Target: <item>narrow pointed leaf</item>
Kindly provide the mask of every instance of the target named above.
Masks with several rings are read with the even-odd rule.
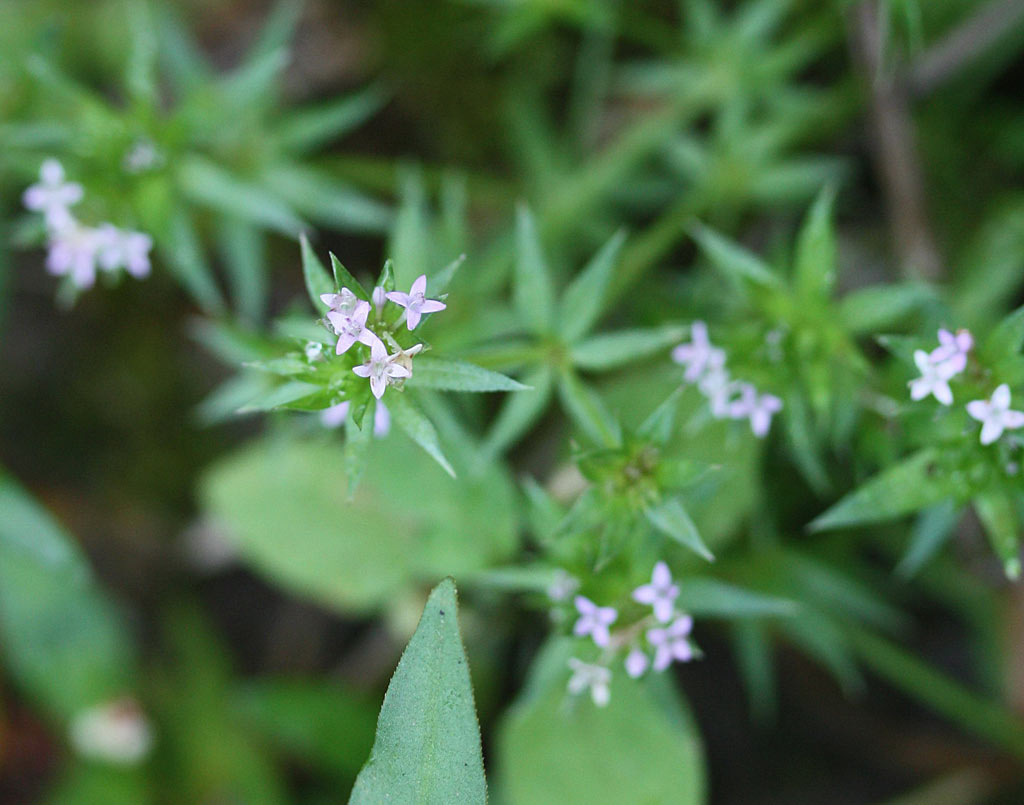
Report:
[[[454,478],[456,473],[442,451],[440,447],[437,431],[433,425],[419,409],[409,398],[409,393],[396,393],[388,396],[386,403],[395,423],[404,431],[432,457],[437,461],[446,472]]]
[[[318,314],[322,314],[328,310],[328,306],[320,299],[321,295],[337,293],[337,288],[323,264],[317,256],[304,233],[300,237],[302,260],[302,267],[306,290],[315,310]]]
[[[794,282],[798,296],[806,302],[825,299],[830,295],[835,282],[837,263],[837,250],[832,220],[832,214],[835,192],[833,187],[828,186],[821,191],[809,212],[799,235],[796,250],[794,270]]]
[[[338,289],[342,288],[346,288],[351,291],[359,298],[366,301],[370,301],[370,296],[360,282],[353,277],[332,251],[329,255],[332,267],[335,285]]]
[[[467,392],[523,391],[529,388],[509,377],[464,361],[428,356],[416,358],[412,379],[408,382],[415,387]]]
[[[574,345],[571,350],[570,354],[573,365],[582,370],[599,372],[618,368],[641,360],[661,352],[667,352],[668,348],[678,343],[686,333],[685,328],[677,325],[668,325],[662,327],[646,329],[633,329],[592,336]]]
[[[794,601],[747,590],[712,578],[686,577],[679,585],[679,595],[676,600],[676,605],[685,612],[700,617],[741,618],[776,617],[792,616],[799,611],[799,605]]]
[[[605,447],[614,447],[621,444],[621,429],[618,422],[610,412],[597,392],[571,371],[566,371],[561,375],[558,387],[560,399],[566,412],[577,426],[593,441]]]
[[[979,518],[984,526],[991,546],[1003,564],[1007,577],[1012,580],[1017,580],[1021,573],[1020,547],[1021,533],[1021,524],[1014,501],[1008,492],[996,490],[979,495],[972,501]]]
[[[947,500],[923,511],[915,523],[911,535],[910,543],[903,557],[896,568],[896,573],[905,578],[911,578],[935,555],[954,533],[955,527],[961,516],[961,511],[952,501]]]
[[[781,286],[781,282],[776,274],[760,258],[741,246],[703,225],[697,225],[693,231],[693,236],[714,267],[733,280],[775,290]]]
[[[451,803],[485,805],[487,798],[480,737],[467,661],[458,628],[456,590],[452,579],[446,579],[431,593],[418,626],[397,667],[388,688],[379,717],[375,742],[369,760],[358,776],[349,802],[353,805],[376,805],[387,801],[444,805]]]
[[[543,413],[551,397],[554,380],[554,371],[546,365],[536,368],[524,377],[525,384],[529,390],[511,395],[506,399],[482,446],[482,452],[485,457],[492,457],[499,454],[519,439],[535,422]]]
[[[845,497],[811,523],[810,528],[817,531],[885,521],[900,517],[941,502],[953,493],[948,482],[935,469],[937,454],[931,448],[919,452],[879,474]]]
[[[513,287],[513,298],[517,310],[530,331],[537,333],[550,333],[554,323],[554,293],[551,275],[540,243],[535,221],[531,213],[524,205],[518,209],[516,236],[516,257]]]
[[[383,105],[388,96],[376,87],[371,87],[357,93],[344,96],[322,105],[300,109],[285,119],[275,133],[284,150],[296,153],[308,152],[325,145],[354,129],[374,115]]]
[[[660,531],[708,561],[714,561],[714,556],[705,544],[692,520],[683,505],[676,497],[654,507],[646,510],[645,514],[649,522]]]
[[[567,343],[572,343],[592,329],[603,310],[614,267],[625,239],[625,232],[619,231],[605,244],[566,288],[561,301],[559,316],[559,325],[562,336]]]

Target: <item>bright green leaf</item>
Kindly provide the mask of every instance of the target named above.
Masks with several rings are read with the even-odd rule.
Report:
[[[555,303],[552,279],[539,238],[534,218],[527,207],[520,205],[517,215],[515,270],[513,284],[513,295],[516,308],[529,330],[535,333],[548,333],[554,325]]]
[[[401,659],[389,685],[380,714],[375,742],[369,759],[359,775],[349,801],[355,805],[400,802],[445,805],[460,803],[483,805],[488,801],[480,737],[467,661],[458,628],[456,590],[452,579],[446,579],[431,592],[418,626]]]
[[[559,330],[564,340],[571,344],[593,328],[604,308],[607,293],[612,277],[612,272],[625,239],[625,232],[621,231],[615,234],[597,253],[568,286],[563,294],[559,311]]]
[[[645,510],[645,514],[649,522],[657,529],[685,547],[693,551],[703,558],[709,561],[714,561],[714,556],[705,544],[692,520],[680,500],[675,497],[654,507]]]

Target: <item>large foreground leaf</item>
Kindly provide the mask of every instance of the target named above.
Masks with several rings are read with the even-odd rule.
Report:
[[[349,803],[373,805],[386,802],[437,805],[485,803],[487,799],[479,727],[476,716],[467,661],[458,628],[455,584],[447,578],[432,591],[418,626],[399,663],[387,691],[378,722],[376,738],[371,755],[357,779]]]
[[[575,699],[566,694],[568,643],[557,640],[545,651],[535,667],[530,685],[506,718],[500,732],[498,746],[499,775],[503,801],[513,805],[530,805],[549,802],[561,805],[617,805],[624,803],[667,803],[691,805],[705,801],[704,772],[697,730],[686,708],[666,677],[657,675],[637,681],[617,672],[612,681],[611,701],[604,709],[596,706],[585,696]]]
[[[446,575],[475,572],[503,561],[514,551],[513,488],[499,465],[491,464],[474,474],[460,464],[458,482],[439,471],[430,456],[398,433],[367,445],[365,475],[350,501],[348,469],[343,445],[334,440],[296,442],[286,440],[257,443],[218,462],[203,479],[202,490],[207,512],[227,527],[244,560],[282,586],[346,610],[369,610],[384,604],[414,580],[434,581]]]

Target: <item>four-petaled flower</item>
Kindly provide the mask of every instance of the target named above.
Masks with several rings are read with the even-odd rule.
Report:
[[[730,417],[736,419],[749,418],[752,430],[755,436],[759,438],[765,437],[770,429],[772,417],[782,409],[782,400],[771,393],[758,394],[757,390],[751,383],[742,383],[739,389],[739,398],[731,403],[729,409]]]
[[[997,387],[988,401],[982,400],[971,401],[966,406],[968,414],[973,418],[983,423],[980,439],[982,445],[989,445],[998,439],[1005,429],[1016,429],[1024,427],[1024,412],[1010,409],[1011,393],[1008,384],[1002,384]]]
[[[942,405],[949,406],[953,401],[953,395],[948,382],[957,372],[952,364],[946,362],[934,363],[930,355],[922,350],[915,350],[914,355],[914,360],[922,376],[909,382],[912,399],[916,401],[921,400],[932,394]]]
[[[638,678],[646,672],[650,662],[648,655],[639,648],[633,648],[627,656],[624,664],[627,674],[632,678]]]
[[[425,274],[420,276],[413,282],[409,294],[395,291],[386,294],[386,298],[405,308],[406,312],[407,327],[411,331],[417,327],[423,314],[436,312],[446,309],[446,304],[437,300],[425,298],[427,278]]]
[[[611,607],[601,607],[585,597],[577,595],[574,600],[576,608],[580,615],[574,627],[574,635],[579,636],[590,635],[597,646],[606,647],[610,641],[610,635],[608,627],[617,619],[618,613],[616,609]]]
[[[72,219],[68,223],[55,233],[49,244],[46,265],[50,273],[59,276],[69,276],[73,284],[80,289],[90,288],[95,283],[97,254],[100,244],[96,229],[82,226]]]
[[[647,639],[655,648],[655,654],[653,665],[654,671],[663,671],[674,661],[686,662],[694,657],[694,651],[687,638],[692,629],[693,622],[691,617],[687,615],[682,615],[666,628],[656,628],[648,630]]]
[[[606,706],[610,699],[610,693],[611,671],[606,667],[599,665],[587,663],[573,657],[568,659],[568,663],[573,673],[568,684],[568,690],[573,695],[578,695],[589,688],[594,704],[601,707]]]
[[[40,182],[27,188],[23,196],[23,204],[30,210],[42,213],[48,226],[52,228],[60,228],[68,225],[71,221],[71,215],[68,208],[83,199],[83,188],[79,183],[66,182],[63,166],[56,160],[51,158],[44,161],[40,170]]]
[[[651,582],[635,589],[632,594],[633,599],[639,603],[652,606],[655,617],[661,622],[666,623],[671,620],[674,609],[674,602],[679,594],[679,588],[673,582],[670,570],[665,562],[659,560],[654,567]]]
[[[137,278],[142,278],[148,275],[151,267],[149,254],[154,242],[148,234],[127,230],[122,230],[108,223],[102,225],[95,231],[98,242],[97,259],[101,268],[109,272],[123,267],[128,273]]]
[[[403,379],[411,377],[411,371],[396,361],[403,353],[389,355],[382,341],[374,335],[371,346],[371,356],[369,361],[353,368],[353,372],[361,377],[369,378],[372,393],[378,400],[383,395],[387,385],[395,380]],[[363,311],[369,311],[367,306]]]
[[[689,382],[696,382],[708,372],[720,369],[725,365],[725,354],[723,350],[712,345],[709,339],[706,324],[702,321],[694,321],[691,326],[691,341],[677,346],[672,352],[672,359],[677,363],[685,366],[684,379]]]
[[[946,364],[953,374],[958,374],[966,368],[967,362],[967,355],[973,346],[973,338],[970,332],[966,330],[960,330],[956,334],[944,329],[940,329],[937,336],[941,346],[934,349],[930,354],[931,361],[936,364]]]
[[[327,315],[328,320],[338,336],[336,351],[338,355],[343,354],[357,341],[373,348],[379,344],[382,351],[386,354],[383,344],[377,336],[370,330],[366,328],[366,323],[370,310],[370,303],[357,299],[355,305],[350,308],[346,306],[339,310],[331,310]]]

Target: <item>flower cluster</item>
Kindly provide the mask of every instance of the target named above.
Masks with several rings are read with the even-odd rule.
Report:
[[[27,189],[22,197],[26,209],[43,214],[48,234],[47,269],[56,276],[68,276],[76,287],[83,290],[91,287],[95,282],[97,270],[112,273],[122,269],[136,278],[146,277],[150,270],[150,254],[153,244],[152,238],[144,233],[121,229],[107,222],[96,227],[88,226],[77,220],[70,208],[82,200],[84,193],[81,184],[66,181],[64,169],[58,161],[51,159],[44,161],[40,171],[40,181]]]
[[[626,674],[636,679],[651,669],[657,672],[665,671],[673,662],[686,662],[699,655],[689,639],[693,624],[692,618],[676,608],[675,601],[679,594],[679,587],[674,583],[668,566],[660,560],[654,567],[650,583],[639,586],[632,593],[632,600],[652,609],[651,614],[643,616],[627,626],[612,630],[619,617],[619,612],[615,607],[600,606],[582,595],[576,595],[574,603],[578,616],[572,631],[578,637],[590,637],[603,654],[597,663],[587,663],[574,657],[568,661],[573,673],[568,685],[569,692],[576,695],[588,689],[595,704],[605,706],[610,698],[611,663],[622,652],[626,652],[624,663]]]
[[[726,368],[726,355],[723,349],[715,346],[710,342],[706,325],[703,321],[694,321],[691,326],[691,341],[679,345],[672,351],[672,360],[685,367],[684,381],[696,384],[701,393],[708,399],[711,413],[717,419],[749,420],[752,431],[759,438],[766,436],[770,428],[772,417],[782,409],[782,399],[768,393],[761,393],[749,382],[733,379]]]
[[[922,376],[909,381],[911,399],[918,402],[932,395],[943,406],[952,406],[954,399],[950,381],[965,371],[974,341],[970,331],[960,330],[956,334],[942,328],[938,333],[939,346],[929,352],[917,349],[914,353],[914,361]],[[1024,427],[1024,412],[1011,409],[1011,389],[1004,382],[996,388],[988,400],[974,400],[966,403],[966,411],[971,418],[981,423],[980,441],[982,445],[990,445],[999,439],[1005,431]]]
[[[370,350],[369,360],[353,368],[354,374],[369,380],[372,395],[379,400],[389,385],[399,386],[412,375],[412,357],[422,351],[424,345],[418,344],[408,348],[399,347],[390,330],[405,323],[409,331],[415,330],[424,315],[446,309],[446,304],[440,300],[426,298],[426,275],[421,275],[413,282],[409,294],[393,291],[387,292],[380,285],[373,290],[370,302],[359,298],[349,289],[342,286],[336,294],[323,294],[320,298],[329,309],[325,319],[337,338],[335,353],[340,356],[358,343],[368,346]],[[389,329],[384,323],[385,308],[389,301],[405,309]],[[389,419],[382,426],[379,417],[387,417],[386,409],[378,404],[375,431],[387,430]],[[394,352],[389,352],[384,339],[388,341]],[[381,334],[374,331],[375,326]]]

